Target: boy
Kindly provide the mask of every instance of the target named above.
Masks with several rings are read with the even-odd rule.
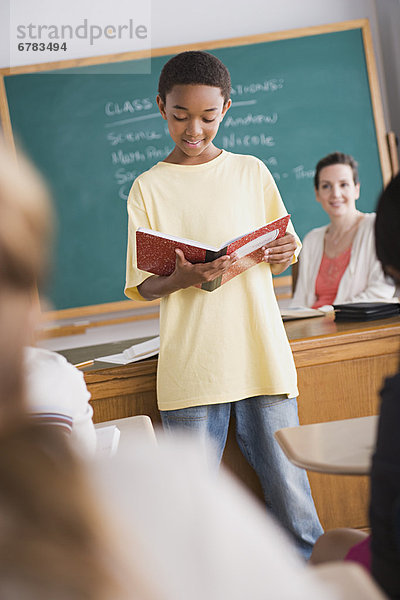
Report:
[[[198,283],[214,280],[232,265],[234,258],[225,256],[210,263],[193,265],[187,261],[180,250],[176,250],[176,269],[169,277],[150,276],[136,268],[135,233],[138,226],[192,239],[214,246],[287,214],[274,181],[264,164],[255,157],[231,154],[215,147],[213,143],[221,121],[231,105],[229,72],[217,58],[205,52],[192,51],[179,54],[166,63],[161,73],[157,101],[162,117],[166,120],[175,148],[166,159],[138,177],[134,183],[128,201],[129,224],[127,264],[126,296],[140,300],[161,298],[160,323],[161,342],[157,381],[158,406],[165,429],[184,428],[212,438],[221,459],[226,440],[231,410],[235,414],[237,438],[241,450],[260,478],[267,505],[284,526],[292,533],[301,552],[307,559],[316,539],[322,532],[314,507],[306,474],[289,463],[274,440],[273,433],[279,428],[297,425],[297,381],[294,363],[273,290],[271,273],[279,274],[292,263],[300,245],[290,223],[287,235],[265,246],[265,260],[210,293],[194,287]]]

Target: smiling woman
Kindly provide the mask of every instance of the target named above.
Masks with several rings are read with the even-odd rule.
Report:
[[[330,306],[335,303],[391,300],[395,291],[395,286],[387,280],[376,257],[373,231],[375,219],[375,213],[365,214],[357,210],[356,203],[360,195],[360,185],[357,164],[353,157],[336,151],[322,159],[317,163],[314,181],[316,199],[330,218],[329,225],[314,229],[308,233],[304,240],[299,262],[299,274],[292,304],[317,308]]]

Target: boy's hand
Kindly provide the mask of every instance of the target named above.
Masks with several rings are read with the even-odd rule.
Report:
[[[184,254],[181,249],[176,249],[176,264],[174,272],[170,276],[179,289],[184,289],[199,284],[211,281],[222,275],[234,264],[235,260],[234,256],[223,256],[211,262],[193,264],[186,260]]]
[[[284,236],[272,242],[264,247],[264,261],[270,264],[272,274],[277,275],[281,274],[287,268],[291,265],[295,251],[297,247],[295,236],[287,232]]]
[[[270,243],[264,247],[264,261],[270,263],[271,265],[276,264],[281,264],[291,262],[297,246],[295,237],[291,233],[286,233],[284,236]]]
[[[144,280],[137,288],[139,292],[144,299],[151,300],[164,297],[174,292],[202,283],[211,281],[218,277],[228,270],[236,261],[235,255],[220,257],[212,262],[193,264],[189,262],[185,259],[184,254],[180,249],[176,249],[176,263],[174,272],[168,276],[161,276],[153,275]]]

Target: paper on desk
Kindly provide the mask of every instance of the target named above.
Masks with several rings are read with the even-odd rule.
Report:
[[[285,320],[290,320],[308,318],[322,316],[327,312],[320,309],[314,309],[306,307],[300,306],[295,306],[293,307],[284,307],[280,308],[281,317]]]
[[[123,356],[127,359],[131,359],[139,357],[154,351],[155,350],[159,351],[160,343],[160,337],[156,337],[151,339],[131,346],[122,352]]]
[[[99,357],[94,360],[96,361],[107,362],[115,364],[120,364],[122,365],[139,361],[158,354],[160,345],[160,339],[159,336],[151,339],[132,346],[125,350],[121,353]]]
[[[117,426],[113,425],[112,426],[96,427],[96,452],[97,456],[104,456],[110,457],[115,455],[117,451],[120,439],[120,430]]]

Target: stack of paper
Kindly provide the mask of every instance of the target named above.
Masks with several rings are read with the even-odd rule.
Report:
[[[284,321],[289,320],[300,319],[324,316],[327,312],[316,309],[300,306],[294,307],[286,307],[280,308],[281,317]]]
[[[155,350],[159,350],[160,341],[159,337],[145,341],[141,343],[135,344],[123,351],[123,357],[129,360],[140,357],[149,353]]]

